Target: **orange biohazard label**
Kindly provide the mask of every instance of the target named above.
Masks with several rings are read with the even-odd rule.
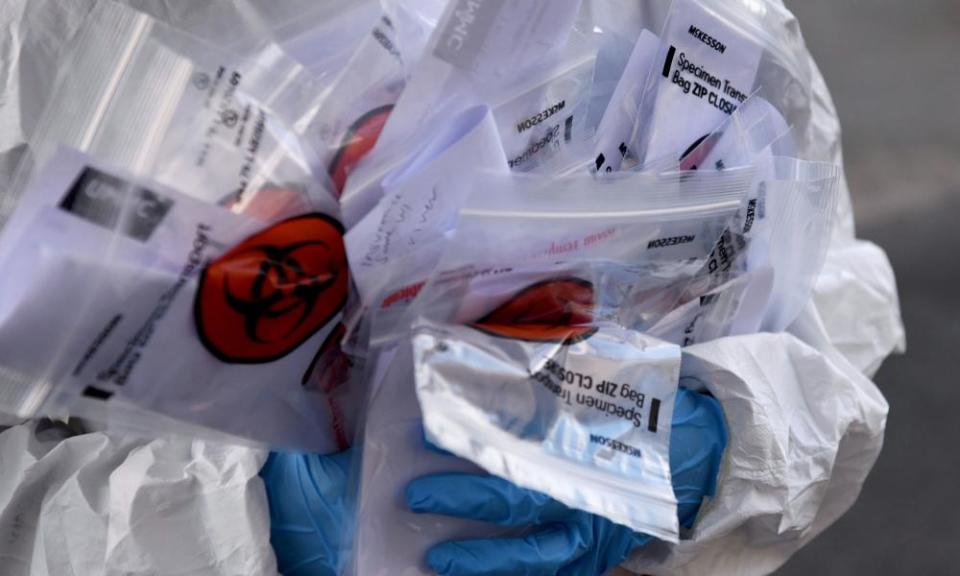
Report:
[[[394,105],[385,105],[369,112],[360,117],[348,130],[339,149],[333,159],[328,170],[338,196],[342,193],[348,176],[353,167],[374,147]]]
[[[279,359],[296,349],[331,320],[344,307],[349,287],[349,275],[341,225],[327,215],[311,214],[282,221],[248,238],[206,267],[201,275],[194,308],[195,321],[200,338],[207,349],[220,360],[231,363],[265,363]]]
[[[572,344],[589,338],[597,329],[592,325],[593,319],[594,292],[592,283],[576,278],[566,278],[535,283],[527,288],[470,326],[492,335],[532,342],[552,342]]]

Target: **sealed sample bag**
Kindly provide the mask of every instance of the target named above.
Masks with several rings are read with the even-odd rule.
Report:
[[[675,541],[679,533],[668,458],[670,422],[679,374],[680,347],[644,333],[643,329],[672,310],[683,288],[705,264],[718,236],[740,206],[752,173],[730,171],[698,174],[691,177],[634,175],[616,180],[597,181],[588,175],[561,179],[491,176],[477,180],[477,193],[466,203],[438,274],[425,286],[413,309],[412,348],[415,381],[428,437],[440,446],[522,486],[542,491],[570,506],[594,512],[648,534]]]
[[[356,516],[355,550],[350,560],[351,568],[346,574],[377,576],[426,576],[433,573],[422,562],[427,550],[441,541],[452,538],[503,537],[521,534],[523,529],[508,528],[445,516],[416,514],[408,508],[401,493],[409,482],[424,474],[446,472],[483,473],[476,465],[425,444],[423,422],[413,380],[412,354],[408,341],[383,347],[375,362],[369,362],[371,396],[367,404],[362,440],[362,467],[360,471]]]
[[[479,105],[490,106],[508,167],[518,171],[533,171],[548,165],[567,164],[569,149],[593,135],[586,118],[596,61],[596,51],[572,25],[580,4],[580,0],[538,0],[530,2],[448,2],[446,8],[380,134],[375,146],[348,178],[341,198],[344,220],[350,228],[374,207],[384,194],[384,182],[394,171],[401,171],[435,134],[444,131],[461,113]]]
[[[680,347],[613,325],[556,325],[558,318],[577,303],[564,301],[564,291],[581,292],[590,288],[580,280],[554,280],[533,286],[471,326],[439,326],[426,323],[415,324],[413,340],[417,389],[425,417],[423,422],[430,435],[455,454],[466,455],[492,473],[511,476],[527,487],[548,492],[561,501],[668,540],[677,538],[676,504],[670,483],[669,454],[670,417],[679,374]],[[556,310],[536,310],[538,306],[555,306]],[[544,305],[543,299],[558,298]]]
[[[447,539],[521,537],[524,529],[495,526],[460,519],[412,513],[398,497],[406,483],[423,474],[448,471],[494,471],[523,486],[535,487],[569,504],[605,514],[676,540],[676,506],[670,484],[667,458],[679,348],[642,332],[670,312],[675,300],[706,263],[721,231],[732,223],[754,176],[750,170],[678,175],[628,174],[599,182],[588,174],[559,178],[480,173],[473,178],[471,193],[445,222],[447,234],[434,238],[426,264],[439,270],[427,278],[422,269],[407,269],[408,278],[373,301],[368,374],[370,395],[364,427],[354,574],[420,576],[429,573],[421,564],[427,548]],[[495,458],[512,463],[522,457],[522,468],[504,470]],[[424,433],[431,442],[466,460],[424,446]]]
[[[343,370],[327,353],[339,346],[340,320],[351,286],[335,198],[317,177],[292,125],[311,110],[310,81],[297,77],[298,66],[274,60],[269,71],[252,62],[231,63],[220,52],[118,4],[100,2],[76,37],[33,147],[35,162],[23,165],[15,191],[5,199],[17,201],[1,232],[0,260],[18,272],[19,281],[3,283],[0,310],[0,398],[3,410],[25,416],[63,411],[143,425],[143,410],[260,441],[324,451],[347,447],[350,393],[330,371]]]

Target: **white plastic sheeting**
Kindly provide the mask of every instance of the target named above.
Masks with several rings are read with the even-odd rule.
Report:
[[[7,576],[70,576],[143,574],[189,576],[240,576],[277,574],[276,562],[269,540],[269,515],[266,495],[258,474],[267,453],[249,448],[171,437],[150,441],[132,438],[121,438],[98,432],[69,437],[56,429],[36,422],[7,429],[0,436],[0,574]]]

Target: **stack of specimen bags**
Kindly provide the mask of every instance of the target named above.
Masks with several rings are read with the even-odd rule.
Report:
[[[16,0],[0,8],[0,23],[11,32],[0,46],[0,76],[4,84],[0,145],[0,260],[24,272],[22,285],[0,287],[0,338],[9,354],[0,353],[0,425],[39,415],[80,415],[135,434],[188,433],[205,440],[166,440],[165,462],[203,467],[208,481],[233,478],[247,513],[230,536],[263,542],[267,519],[254,475],[262,453],[240,441],[325,452],[362,445],[355,545],[348,569],[363,575],[423,575],[422,553],[438,540],[504,534],[503,529],[411,514],[398,498],[407,481],[427,472],[479,468],[658,537],[625,566],[639,574],[768,574],[850,507],[881,448],[887,405],[869,378],[904,341],[893,273],[881,248],[857,239],[842,165],[837,114],[791,14],[776,0],[579,1],[514,3],[398,0],[324,3],[220,2],[203,3]],[[665,445],[676,385],[707,391],[722,402],[730,437],[716,493],[689,532],[676,527]],[[271,573],[269,554],[250,555],[241,570],[213,547],[203,554],[205,573]],[[160,543],[140,539],[136,551],[98,557],[119,572],[156,563]],[[95,434],[83,437],[113,463],[155,444]],[[36,528],[33,562],[67,535]],[[242,467],[205,466],[203,450],[230,450]],[[461,458],[461,462],[423,447],[423,434]],[[33,429],[15,426],[0,438],[27,441]],[[123,524],[111,515],[108,534]]]
[[[769,573],[850,507],[881,446],[887,406],[861,370],[903,345],[890,266],[873,258],[856,268],[865,274],[856,275],[829,264],[840,254],[861,260],[875,248],[850,240],[849,200],[842,181],[829,166],[839,165],[835,113],[800,39],[791,33],[792,17],[773,3],[765,14],[780,45],[773,53],[753,49],[755,71],[792,78],[781,86],[760,85],[779,111],[791,92],[804,84],[818,90],[807,94],[812,112],[790,118],[789,142],[765,142],[773,148],[826,164],[797,163],[786,169],[788,180],[827,183],[797,191],[799,209],[813,216],[766,223],[781,234],[767,254],[780,278],[801,245],[815,262],[783,289],[763,288],[764,279],[738,280],[740,293],[772,291],[781,298],[759,324],[783,334],[755,334],[720,323],[728,332],[704,330],[703,341],[685,349],[679,382],[714,394],[725,407],[732,440],[719,481],[727,484],[705,508],[697,525],[672,545],[666,536],[627,565],[638,573]],[[422,425],[431,441],[519,484],[545,491],[568,504],[616,517],[620,522],[653,532],[646,519],[608,509],[604,496],[624,497],[607,485],[591,494],[590,481],[581,476],[578,492],[558,461],[538,468],[532,452],[502,448],[503,434],[490,432],[489,426],[529,439],[532,429],[510,408],[495,408],[517,383],[490,364],[509,356],[504,345],[477,349],[459,329],[421,324],[411,344],[390,345],[392,329],[417,316],[417,311],[396,314],[392,309],[410,306],[431,318],[446,300],[430,300],[431,287],[443,282],[443,273],[431,280],[413,275],[422,268],[407,262],[444,262],[443,250],[435,246],[454,237],[449,274],[464,277],[495,275],[521,261],[529,240],[562,228],[563,183],[554,173],[538,209],[554,218],[548,226],[512,213],[490,238],[468,230],[464,219],[490,217],[503,183],[480,185],[454,218],[441,200],[432,204],[428,186],[404,208],[420,220],[434,218],[444,235],[405,236],[403,212],[391,219],[372,212],[390,238],[413,239],[399,247],[394,268],[381,263],[379,281],[388,285],[394,272],[397,282],[369,305],[377,308],[371,351],[386,347],[369,371],[372,392],[365,432],[357,543],[352,569],[360,574],[425,574],[420,560],[429,546],[442,539],[501,536],[512,532],[455,520],[420,517],[405,510],[395,491],[377,480],[386,470],[401,483],[452,464],[420,446]],[[843,284],[845,294],[870,294],[872,328],[853,322],[819,320]],[[449,313],[455,323],[475,321],[496,306],[461,305]],[[599,189],[584,186],[582,213],[593,209],[611,221]],[[550,242],[543,251],[560,260],[570,243]],[[542,366],[532,359],[519,365],[519,382]],[[830,342],[836,338],[845,352],[854,348],[846,340],[861,342],[856,355],[847,359]],[[644,160],[633,150],[635,165],[662,165],[653,153]],[[701,153],[706,167],[716,166],[716,154],[708,148]],[[817,374],[823,389],[803,384],[807,374]],[[633,55],[652,52],[641,35]],[[386,210],[403,203],[401,196],[387,195]],[[414,374],[420,403],[412,401],[410,375]],[[456,163],[437,162],[447,174],[456,174]],[[700,301],[700,305],[720,309],[721,298]],[[737,284],[719,294],[736,301]],[[860,307],[846,300],[844,318]],[[829,190],[835,178],[840,188],[834,201]],[[593,167],[599,172],[607,166],[597,156]],[[548,346],[544,359],[562,354]],[[787,210],[773,199],[767,209]],[[472,389],[478,396],[457,405]],[[680,343],[693,344],[685,331]],[[537,479],[550,469],[549,482]],[[630,497],[646,503],[636,490]],[[769,47],[769,35],[757,43]],[[767,370],[750,369],[770,362]],[[622,143],[612,139],[616,153]],[[461,183],[447,178],[448,187]]]

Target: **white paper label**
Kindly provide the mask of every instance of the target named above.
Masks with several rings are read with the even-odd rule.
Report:
[[[647,131],[645,163],[672,156],[677,160],[707,137],[751,95],[763,49],[758,43],[725,23],[710,12],[698,0],[678,0],[674,5],[664,32],[661,68],[657,76],[651,76],[656,85],[645,97],[655,99],[649,125],[640,128]]]

